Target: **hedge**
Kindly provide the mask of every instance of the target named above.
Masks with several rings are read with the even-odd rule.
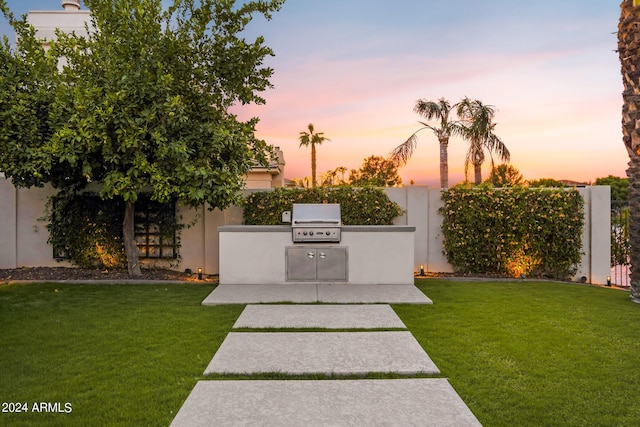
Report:
[[[443,219],[444,250],[448,260],[457,272],[476,274],[497,274],[518,277],[522,275],[563,279],[567,279],[574,275],[582,255],[582,239],[584,202],[578,190],[545,189],[518,187],[499,189],[484,187],[469,187],[459,186],[443,192],[444,207],[440,209]]]
[[[344,186],[342,187],[321,187],[314,189],[286,188],[279,188],[272,191],[254,192],[245,199],[243,219],[245,225],[277,225],[282,224],[281,219],[282,212],[292,210],[293,203],[339,203],[341,207],[342,225],[391,225],[395,218],[403,213],[399,205],[389,200],[383,189],[371,187],[359,188]]]

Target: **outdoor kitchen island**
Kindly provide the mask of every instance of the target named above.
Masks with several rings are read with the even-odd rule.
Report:
[[[362,225],[340,226],[340,238],[330,242],[314,241],[294,242],[291,226],[285,225],[264,226],[258,225],[219,226],[219,284],[310,284],[314,283],[412,285],[414,278],[414,226],[376,225]]]

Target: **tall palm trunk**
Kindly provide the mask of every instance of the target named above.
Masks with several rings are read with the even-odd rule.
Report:
[[[130,201],[127,201],[125,207],[125,213],[123,223],[123,238],[127,260],[128,272],[130,276],[140,276],[141,273],[138,256],[138,251],[135,243],[134,226],[134,203]]]
[[[482,165],[480,164],[474,164],[474,184],[476,185],[480,185],[482,182],[482,171],[481,169]]]
[[[316,188],[317,184],[316,171],[316,150],[315,143],[311,142],[311,159],[312,179],[312,188]]]
[[[483,145],[478,142],[479,149],[474,152],[472,162],[474,170],[474,184],[479,186],[482,182],[482,165],[485,160],[483,149]]]
[[[316,172],[316,149],[315,145],[320,144],[324,141],[329,139],[325,137],[322,132],[315,133],[313,124],[308,124],[308,132],[304,131],[300,133],[299,138],[300,142],[300,146],[307,146],[311,145],[311,158],[312,180],[312,188],[316,188],[317,183]]]
[[[630,222],[629,236],[631,251],[630,259],[631,265],[631,300],[640,304],[640,29],[640,2],[636,0],[624,0],[621,4],[621,12],[618,31],[618,51],[621,64],[621,71],[624,88],[623,95],[622,120],[623,141],[630,157],[628,172],[629,184],[629,196]]]
[[[440,152],[440,189],[448,189],[448,148],[449,138],[448,136],[445,138],[439,138]]]

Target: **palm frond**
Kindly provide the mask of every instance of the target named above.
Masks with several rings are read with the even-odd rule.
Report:
[[[308,146],[310,143],[310,135],[306,132],[300,132],[299,135],[299,139],[300,143],[299,147]]]
[[[486,145],[489,151],[495,152],[500,158],[504,162],[510,161],[510,153],[508,149],[501,139],[495,134],[491,133],[487,139]]]
[[[447,116],[451,108],[448,101],[442,98],[437,102],[430,101],[422,99],[418,100],[413,111],[428,119],[436,118],[440,118],[443,116]]]
[[[412,157],[414,151],[417,144],[417,137],[416,132],[409,137],[406,141],[399,145],[392,151],[390,155],[390,159],[396,166],[400,166],[406,164],[408,160]]]

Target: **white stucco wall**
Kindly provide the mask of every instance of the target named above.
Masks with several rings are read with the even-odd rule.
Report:
[[[589,283],[606,284],[607,278],[611,273],[610,265],[611,251],[611,229],[610,186],[591,186],[578,189],[584,200],[585,219],[582,239],[584,255],[574,279],[578,281],[584,276]]]
[[[348,247],[348,284],[413,284],[414,241],[412,227],[390,226],[388,227],[343,227],[341,243],[315,243],[299,244],[294,246],[312,248],[335,247]],[[297,283],[286,279],[286,248],[293,246],[290,226],[224,226],[219,228],[220,248],[220,284],[270,284]]]
[[[49,41],[55,39],[55,30],[57,28],[64,32],[69,33],[75,32],[78,35],[87,36],[86,25],[90,24],[91,18],[89,10],[60,10],[54,10],[30,11],[28,15],[28,21],[36,30],[36,36],[40,39]]]
[[[17,236],[17,192],[13,185],[0,174],[0,268],[14,268],[17,264],[17,254],[16,250]]]
[[[51,187],[16,190],[10,182],[0,175],[0,268],[11,268],[41,266],[66,266],[66,262],[60,263],[53,259],[52,247],[46,243],[48,236],[45,224],[38,219],[43,216],[47,197],[55,192]],[[440,190],[417,186],[404,188],[392,188],[387,190],[391,199],[401,205],[406,210],[405,214],[395,220],[395,224],[414,226],[412,249],[413,253],[412,264],[413,271],[419,271],[419,266],[424,265],[427,272],[451,272],[452,268],[442,252],[441,216],[437,211],[442,205]],[[224,255],[219,253],[220,244],[218,226],[242,224],[242,209],[238,207],[210,211],[202,207],[196,210],[182,206],[178,211],[183,223],[190,225],[183,230],[181,238],[181,260],[172,267],[178,270],[203,268],[204,274],[218,274],[224,266]],[[591,283],[604,284],[610,273],[610,188],[606,186],[593,186],[579,189],[585,201],[585,226],[583,234],[583,258],[574,280],[579,280],[583,276]],[[252,253],[250,238],[244,247],[248,258],[259,264],[260,252]],[[281,237],[291,243],[289,233]],[[345,236],[343,241],[348,242],[351,237]]]

